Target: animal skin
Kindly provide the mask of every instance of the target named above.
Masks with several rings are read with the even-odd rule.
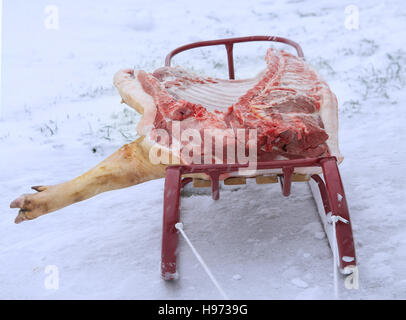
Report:
[[[84,174],[72,180],[60,184],[31,187],[37,192],[32,194],[24,194],[11,202],[10,207],[19,209],[15,223],[30,220],[107,191],[123,188],[164,177],[166,168],[171,162],[154,164],[150,160],[150,149],[157,144],[152,133],[154,128],[168,128],[170,122],[179,121],[183,130],[191,127],[199,129],[212,128],[259,128],[258,149],[259,159],[271,160],[300,158],[333,155],[341,162],[342,158],[338,148],[337,99],[328,86],[314,70],[301,59],[285,52],[271,49],[266,54],[267,68],[254,78],[243,80],[227,80],[198,77],[178,67],[169,67],[161,68],[150,74],[138,70],[127,69],[117,72],[114,78],[114,82],[124,102],[143,116],[136,128],[140,137],[135,141],[122,147],[112,155]],[[295,172],[305,174],[319,173],[320,168],[297,168]],[[160,146],[161,153],[167,152],[173,162],[176,157],[166,146]],[[279,173],[273,169],[267,172],[259,171],[251,175],[256,176],[266,173]],[[205,175],[191,175],[203,179],[208,179]],[[181,159],[175,159],[181,163],[186,163]],[[223,174],[220,179],[229,177]]]

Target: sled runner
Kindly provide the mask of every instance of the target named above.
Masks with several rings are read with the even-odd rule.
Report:
[[[282,193],[285,197],[290,195],[292,182],[309,182],[326,233],[336,261],[337,268],[344,274],[352,273],[356,265],[356,260],[352,230],[348,207],[338,167],[338,160],[334,153],[327,156],[285,160],[258,161],[257,168],[260,172],[269,172],[265,174],[257,174],[253,176],[246,176],[239,174],[249,164],[215,164],[169,165],[166,170],[164,193],[161,275],[164,280],[172,280],[177,278],[177,259],[178,231],[175,225],[180,221],[180,214],[179,210],[181,190],[185,185],[193,181],[194,186],[211,187],[212,199],[217,200],[220,195],[219,191],[220,175],[229,174],[229,178],[224,180],[224,184],[243,184],[247,178],[255,178],[258,184],[262,184],[280,182]],[[192,43],[178,48],[169,53],[164,63],[169,67],[173,56],[183,51],[199,47],[219,45],[224,45],[226,49],[228,62],[229,80],[234,79],[233,45],[236,43],[256,41],[270,41],[284,43],[294,47],[299,57],[304,58],[302,48],[295,42],[281,37],[254,36],[250,37],[235,38]],[[211,180],[201,180],[190,176],[194,174],[206,174]]]

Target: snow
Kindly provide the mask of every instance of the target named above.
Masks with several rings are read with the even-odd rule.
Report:
[[[242,276],[238,274],[234,274],[236,275],[233,275],[232,279],[233,277],[233,280],[241,280],[242,278]]]
[[[304,281],[298,278],[295,278],[291,280],[291,283],[300,288],[307,288],[308,286],[308,284]]]
[[[314,236],[315,238],[320,240],[325,238],[326,237],[324,232],[318,232],[314,233]]]
[[[340,167],[353,224],[360,279],[359,290],[345,290],[344,281],[339,281],[340,299],[406,299],[406,203],[405,198],[406,116],[404,105],[406,100],[405,49],[406,8],[401,1],[351,1],[359,10],[359,29],[349,31],[345,25],[347,4],[340,1],[319,2],[313,1],[234,1],[232,7],[228,1],[115,1],[53,1],[59,12],[59,29],[46,29],[44,24],[47,1],[3,1],[2,102],[0,121],[0,193],[0,248],[0,299],[216,299],[221,297],[185,243],[180,239],[179,280],[168,284],[159,277],[163,180],[152,181],[126,189],[109,192],[17,226],[13,222],[16,211],[9,208],[9,203],[20,194],[29,192],[32,185],[55,184],[79,175],[134,138],[139,115],[122,104],[112,84],[113,73],[122,68],[133,67],[151,71],[163,65],[165,55],[174,48],[193,41],[239,36],[270,34],[290,38],[300,43],[307,59],[322,74],[338,97],[340,122],[339,139],[344,161]],[[290,198],[281,196],[278,184],[256,185],[253,180],[242,186],[223,186],[218,202],[213,201],[206,189],[186,189],[181,200],[182,220],[190,238],[227,294],[235,299],[334,299],[331,251],[326,240],[315,237],[322,229],[309,188],[305,183],[294,183]],[[173,61],[209,76],[226,76],[225,49],[215,47],[182,54]],[[263,56],[268,43],[235,46],[236,76],[242,78],[251,76],[264,67]],[[56,265],[59,277],[58,290],[48,286],[50,271]],[[242,275],[238,282],[233,275]]]

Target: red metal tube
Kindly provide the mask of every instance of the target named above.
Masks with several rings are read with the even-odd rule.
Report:
[[[168,167],[166,171],[166,176],[164,190],[163,220],[162,241],[161,264],[161,277],[165,280],[172,280],[176,278],[176,250],[178,243],[178,236],[175,224],[179,222],[180,186],[181,188],[181,170],[178,168]]]
[[[230,38],[215,40],[204,41],[196,42],[190,44],[184,45],[175,49],[168,54],[165,59],[165,66],[171,66],[171,59],[177,54],[181,52],[195,48],[202,47],[220,45],[225,45],[227,51],[227,55],[229,72],[229,79],[234,79],[233,47],[234,43],[250,42],[257,41],[268,41],[284,43],[289,45],[295,48],[298,56],[304,58],[304,55],[302,49],[299,44],[291,40],[282,37],[272,36],[251,36],[247,37],[242,37]]]

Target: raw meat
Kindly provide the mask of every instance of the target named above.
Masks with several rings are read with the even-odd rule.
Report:
[[[341,161],[337,140],[337,100],[327,85],[315,71],[302,59],[283,51],[270,48],[266,55],[267,68],[252,79],[240,80],[226,80],[200,77],[179,67],[166,67],[158,69],[151,74],[141,71],[128,70],[119,72],[116,76],[115,81],[126,104],[140,104],[142,109],[149,109],[149,115],[145,116],[138,127],[139,133],[146,136],[152,141],[156,140],[152,129],[165,129],[170,135],[173,122],[178,121],[182,131],[190,128],[199,130],[203,140],[203,130],[218,129],[257,129],[257,147],[259,160],[288,159],[334,155]],[[126,81],[133,81],[133,85],[125,86]],[[170,136],[170,144],[174,143]]]

